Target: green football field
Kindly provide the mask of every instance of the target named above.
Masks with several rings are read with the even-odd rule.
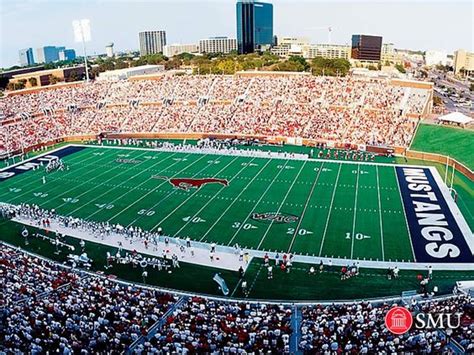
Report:
[[[420,124],[410,149],[419,151],[435,153],[445,155],[455,159],[464,164],[471,169],[474,169],[474,155],[469,148],[474,140],[474,130],[465,129],[428,124]]]
[[[170,236],[189,237],[195,240],[267,250],[292,251],[296,253],[332,257],[345,257],[377,260],[413,260],[412,248],[394,166],[321,161],[306,161],[214,155],[161,152],[146,150],[89,147],[63,158],[69,170],[45,174],[44,169],[31,170],[0,183],[0,201],[15,204],[25,203],[36,204],[47,209],[55,209],[59,214],[80,217],[88,220],[107,221],[125,226],[136,226],[153,231],[160,227]],[[174,187],[168,180],[154,178],[158,176],[172,178],[216,178],[228,180],[228,186],[217,183],[206,184],[198,189],[185,190]],[[291,219],[286,222],[263,220],[257,216],[280,214]],[[46,176],[46,184],[42,183],[42,176]]]

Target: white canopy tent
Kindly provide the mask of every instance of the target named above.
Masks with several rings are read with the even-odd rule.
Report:
[[[471,123],[474,119],[471,118],[459,112],[453,112],[446,115],[438,117],[438,120],[442,122],[456,123],[458,124],[465,125]]]

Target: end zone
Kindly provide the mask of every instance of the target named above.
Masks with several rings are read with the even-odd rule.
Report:
[[[396,171],[409,228],[410,236],[417,262],[438,263],[474,263],[474,240],[473,235],[457,206],[451,198],[448,190],[438,173],[433,167],[420,167],[396,166]]]

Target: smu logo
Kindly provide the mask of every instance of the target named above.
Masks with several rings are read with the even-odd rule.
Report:
[[[162,176],[153,176],[153,178],[158,179],[167,180],[173,187],[187,191],[192,188],[198,189],[202,186],[208,184],[216,183],[220,184],[224,186],[228,186],[228,180],[224,179],[212,178],[204,178],[200,179],[190,178],[170,178]]]
[[[406,308],[402,307],[394,307],[386,314],[385,319],[385,324],[388,330],[395,334],[400,335],[406,333],[411,327],[413,323],[413,318],[410,312]]]
[[[388,330],[397,335],[403,334],[409,331],[413,325],[417,329],[435,330],[436,329],[455,329],[460,327],[462,313],[442,313],[436,314],[420,312],[413,317],[411,313],[405,307],[392,307],[387,313],[385,317],[385,324]]]

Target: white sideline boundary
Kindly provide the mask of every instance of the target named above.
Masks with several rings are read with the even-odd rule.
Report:
[[[216,150],[212,149],[198,150],[187,149],[178,150],[163,148],[152,149],[148,148],[113,146],[104,146],[81,144],[68,144],[1,169],[3,171],[21,165],[45,155],[50,155],[57,151],[73,146],[100,149],[115,149],[157,151],[190,154],[225,155],[236,155],[244,157],[289,160],[304,160],[318,162],[327,162],[356,165],[364,164],[378,166],[417,168],[430,170],[444,197],[472,253],[474,254],[474,236],[458,207],[452,198],[447,187],[442,180],[438,172],[434,166],[426,166],[365,162],[359,162],[319,159],[311,159],[305,155],[298,155],[286,154],[264,151],[240,150]],[[334,266],[345,266],[355,264],[363,268],[392,268],[396,266],[403,270],[424,270],[430,266],[435,270],[461,270],[470,271],[474,268],[472,263],[426,263],[392,260],[386,261],[330,257],[323,257],[311,255],[294,254],[293,261],[310,264],[319,264],[322,260],[326,265],[330,260]],[[241,264],[238,260],[239,256],[235,252],[235,248],[223,245],[216,245],[216,258],[233,260],[236,256],[238,262],[223,263],[219,264],[215,262],[208,261],[210,244],[192,240],[192,244],[196,249],[205,250],[206,258],[199,257],[192,263],[201,265],[230,270],[238,270]],[[57,224],[56,229],[50,228],[42,228],[53,232],[57,232],[76,238],[92,241],[97,243],[114,247],[119,247],[113,244],[103,243],[88,232],[75,229],[65,229]],[[273,254],[268,251],[245,248],[244,251],[251,257],[263,258],[267,252],[272,259]],[[179,252],[179,245],[183,244],[183,239],[179,238],[169,237],[170,244],[177,244],[177,254],[181,262],[181,252]],[[16,222],[33,227],[38,227],[31,221],[24,219],[14,219]],[[152,254],[149,249],[143,251],[133,248],[142,253],[161,257],[162,253]],[[124,250],[129,242],[125,241],[122,246]],[[245,271],[247,265],[243,265]]]
[[[185,245],[185,240],[181,238],[176,238],[169,236],[169,244],[167,248],[164,242],[165,236],[160,237],[157,250],[153,251],[153,244],[150,243],[147,250],[141,241],[135,240],[132,244],[122,235],[111,233],[103,239],[93,235],[89,230],[81,228],[65,228],[53,219],[50,227],[45,228],[37,225],[35,221],[22,217],[15,217],[13,221],[21,224],[55,233],[60,233],[75,238],[108,246],[114,248],[119,248],[118,241],[122,242],[122,250],[135,251],[152,256],[163,257],[163,250],[170,250],[166,254],[170,256],[174,253],[178,256],[179,261],[205,266],[236,271],[242,266],[245,272],[248,265],[245,261],[239,262],[239,253],[236,248],[216,243],[216,249],[215,258],[220,260],[211,261],[209,255],[211,243],[191,240],[191,244],[195,254],[194,258],[188,256],[188,250],[183,258],[179,249],[181,245]],[[320,261],[327,265],[331,261],[332,265],[337,266],[357,265],[362,268],[380,268],[385,269],[396,266],[402,270],[426,270],[430,265],[435,270],[447,270],[472,271],[473,263],[422,263],[403,261],[384,261],[352,259],[348,258],[319,257],[311,255],[294,254],[293,262],[319,265]],[[263,258],[268,253],[270,259],[274,259],[275,252],[246,248],[242,248],[243,252],[249,255],[249,265],[252,258]]]

